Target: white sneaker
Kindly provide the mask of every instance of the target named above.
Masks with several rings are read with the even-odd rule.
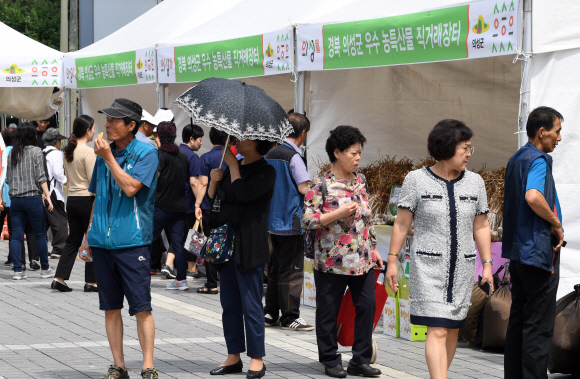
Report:
[[[41,270],[41,274],[40,277],[43,278],[53,278],[55,275],[55,270],[52,268],[50,267],[46,270]]]
[[[171,290],[177,290],[184,291],[189,289],[187,282],[187,280],[177,281],[178,280],[173,280],[172,283],[168,284],[166,288],[166,289]]]
[[[13,280],[20,280],[27,279],[27,275],[23,272],[14,272]]]

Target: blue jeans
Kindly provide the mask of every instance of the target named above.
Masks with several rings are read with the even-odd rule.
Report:
[[[153,241],[155,242],[160,236],[165,227],[168,226],[169,237],[171,241],[172,246],[175,257],[175,261],[174,265],[177,271],[176,276],[176,280],[181,281],[186,279],[187,262],[186,261],[186,253],[184,246],[185,236],[184,238],[185,213],[173,212],[168,212],[158,207],[154,207],[154,222]]]
[[[13,235],[10,243],[10,247],[13,252],[21,251],[24,235],[24,231],[27,221],[31,224],[37,244],[37,249],[41,264],[42,271],[49,269],[47,244],[44,208],[41,195],[27,197],[16,197],[11,199],[11,205],[12,229]],[[13,254],[12,258],[15,272],[23,272],[22,263],[20,254]]]
[[[265,335],[264,312],[262,302],[264,291],[262,274],[264,269],[264,264],[242,272],[238,271],[238,265],[231,259],[224,264],[220,274],[220,299],[222,307],[222,321],[228,354],[237,354],[246,351],[246,342],[248,347],[247,355],[252,358],[260,358],[265,356]]]

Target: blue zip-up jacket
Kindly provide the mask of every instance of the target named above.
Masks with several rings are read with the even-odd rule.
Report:
[[[547,163],[544,197],[550,208],[554,209],[555,204],[556,190],[552,172],[552,157],[541,151],[529,142],[511,157],[506,168],[503,222],[502,257],[548,271],[552,271],[553,261],[553,253],[551,241],[551,224],[536,214],[530,207],[525,199],[528,175],[532,163],[537,159],[545,158]]]
[[[97,182],[94,205],[94,215],[88,238],[88,246],[111,250],[128,248],[148,245],[152,243],[154,206],[158,175],[155,175],[150,187],[144,186],[132,197],[127,196],[113,178],[108,166],[102,158],[98,157],[95,164]],[[135,163],[154,149],[156,158],[158,155],[157,149],[134,138],[124,151],[124,156],[117,160],[121,168],[131,176]],[[111,149],[115,155],[115,144],[114,141],[111,145]],[[108,206],[111,194],[112,200],[109,213]],[[114,184],[112,193],[109,189],[111,185],[112,180]]]
[[[301,219],[304,207],[304,196],[299,192],[296,184],[291,176],[290,169],[290,162],[293,156],[299,153],[288,144],[284,144],[273,148],[266,156],[266,161],[276,169],[276,178],[274,191],[270,205],[270,212],[268,218],[268,229],[271,231],[292,231],[300,235],[302,231],[301,224]]]

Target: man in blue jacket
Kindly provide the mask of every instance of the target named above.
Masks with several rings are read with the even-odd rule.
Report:
[[[116,99],[110,108],[98,111],[106,115],[106,135],[111,145],[98,135],[95,141],[95,153],[97,157],[88,191],[95,194],[92,219],[87,235],[88,246],[84,243],[78,251],[87,250],[87,259],[93,258],[98,286],[100,309],[104,310],[107,335],[114,360],[104,377],[105,379],[128,378],[123,352],[123,325],[121,313],[125,296],[129,305],[129,314],[136,317],[138,335],[143,355],[142,378],[157,379],[158,375],[153,363],[155,329],[151,305],[150,274],[150,246],[152,241],[154,205],[157,183],[158,153],[157,149],[135,138],[142,112],[141,106],[127,99]]]
[[[548,107],[538,107],[529,114],[526,128],[529,142],[510,158],[506,169],[504,207],[502,257],[511,260],[509,269],[512,287],[512,302],[509,322],[506,337],[504,361],[506,379],[537,379],[548,378],[547,371],[549,353],[554,330],[556,299],[559,277],[560,248],[563,244],[562,214],[552,172],[552,157],[547,154],[552,152],[561,140],[561,133],[563,117],[558,111]]]
[[[282,329],[298,331],[312,331],[314,327],[306,323],[299,315],[300,300],[303,282],[304,248],[301,225],[301,218],[304,206],[304,195],[307,189],[310,178],[299,148],[305,141],[307,134],[310,129],[310,122],[305,115],[298,113],[290,113],[288,117],[294,130],[285,140],[283,144],[275,147],[267,154],[266,159],[276,170],[276,179],[273,197],[271,201],[268,222],[269,231],[272,245],[272,254],[268,272],[268,284],[265,299],[265,326],[275,326],[281,324]]]

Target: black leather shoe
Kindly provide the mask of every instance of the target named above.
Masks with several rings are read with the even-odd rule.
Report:
[[[98,292],[98,290],[96,286],[93,286],[89,284],[85,284],[84,288],[84,292]]]
[[[249,379],[251,379],[260,378],[264,376],[266,372],[266,367],[264,363],[262,369],[258,371],[248,370],[246,377]]]
[[[56,280],[52,280],[54,281],[51,284],[51,288],[54,289],[55,289],[61,292],[71,292],[72,290],[73,289],[64,284]]]
[[[381,370],[372,367],[368,364],[359,364],[355,362],[351,359],[347,368],[347,373],[350,375],[368,377],[381,376]]]
[[[325,365],[325,372],[327,376],[338,378],[345,378],[347,377],[347,373],[344,369],[341,363],[336,365],[337,366],[331,367]]]
[[[243,369],[243,363],[241,360],[237,363],[232,365],[226,366],[220,366],[210,371],[210,375],[224,375],[234,373],[241,373]]]

